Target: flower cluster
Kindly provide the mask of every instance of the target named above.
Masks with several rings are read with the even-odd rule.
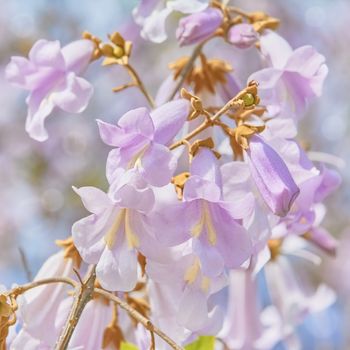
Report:
[[[162,84],[154,101],[130,62],[131,46],[118,32],[111,35],[109,44],[87,32],[84,38],[61,48],[59,43],[39,40],[30,51],[29,58],[13,57],[5,72],[10,82],[29,91],[26,129],[32,138],[43,142],[47,137],[43,122],[56,106],[69,113],[79,113],[86,107],[92,94],[91,84],[79,76],[90,62],[103,58],[103,66],[119,65],[129,72],[133,82],[114,89],[115,92],[136,86],[145,96],[149,106],[131,109],[112,124],[97,119],[101,141],[111,147],[106,163],[107,192],[91,186],[73,188],[90,214],[74,223],[71,238],[58,244],[64,249],[47,260],[33,282],[41,284],[26,292],[15,287],[13,294],[0,294],[0,317],[6,321],[13,313],[4,296],[20,296],[21,330],[9,341],[11,349],[52,349],[58,340],[74,349],[120,349],[128,342],[138,343],[138,349],[184,346],[202,336],[215,336],[229,349],[271,349],[279,342],[298,344],[296,329],[308,314],[321,310],[334,302],[334,292],[325,285],[312,285],[305,271],[297,272],[292,255],[318,265],[323,253],[335,254],[336,242],[321,225],[325,212],[324,199],[338,187],[340,179],[336,170],[312,161],[298,139],[298,124],[305,114],[308,104],[321,94],[327,71],[324,57],[311,46],[304,46],[294,50],[276,31],[279,21],[262,12],[248,13],[222,2],[170,0],[165,2],[143,1],[134,11],[135,19],[142,27],[141,35],[156,42],[166,40],[165,20],[174,11],[184,14],[177,27],[176,37],[180,46],[197,44],[192,56],[181,58],[171,65],[173,72]],[[206,56],[205,44],[213,38],[222,38],[229,48],[255,49],[265,68],[252,73],[245,85],[240,85],[232,73],[231,62]],[[269,306],[262,308],[259,298],[260,285],[257,275],[264,275],[270,296]],[[72,298],[68,284],[83,283],[78,297]],[[141,317],[148,317],[153,323],[145,323],[150,335],[141,328]],[[85,273],[90,277],[84,283],[80,276]],[[60,284],[52,284],[57,277],[63,278]],[[156,332],[158,325],[166,335]],[[50,279],[47,285],[39,281]],[[160,336],[155,341],[153,331]]]

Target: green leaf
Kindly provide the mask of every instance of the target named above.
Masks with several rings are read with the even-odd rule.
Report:
[[[138,350],[138,347],[135,345],[131,343],[123,342],[122,341],[120,348],[120,350]]]
[[[194,342],[186,346],[185,347],[186,350],[214,350],[215,341],[215,337],[213,336],[201,336]]]

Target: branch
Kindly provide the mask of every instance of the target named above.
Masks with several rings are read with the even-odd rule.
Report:
[[[56,342],[55,350],[67,350],[69,343],[77,324],[86,305],[92,298],[94,290],[94,285],[96,277],[95,266],[93,266],[85,282],[77,289],[73,304],[68,318],[61,334],[57,343]]]
[[[53,278],[49,278],[31,282],[20,286],[15,287],[6,293],[6,294],[16,296],[20,295],[31,289],[42,286],[47,284],[62,283],[68,284],[72,286],[73,287],[77,287],[77,283],[73,280],[69,278],[61,277],[55,277]]]
[[[104,297],[117,304],[126,311],[134,318],[139,322],[148,330],[152,333],[152,332],[156,334],[172,347],[173,349],[178,350],[185,350],[180,346],[178,345],[170,338],[158,328],[152,324],[153,323],[137,311],[124,301],[119,298],[113,294],[107,291],[103,290],[99,288],[95,288],[94,293]]]
[[[188,74],[192,68],[195,61],[200,54],[203,47],[207,40],[205,41],[204,41],[198,45],[197,45],[188,61],[181,71],[179,75],[180,79],[171,93],[167,101],[171,101],[182,86]]]

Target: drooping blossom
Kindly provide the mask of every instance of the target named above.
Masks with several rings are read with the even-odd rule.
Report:
[[[215,156],[210,150],[202,148],[194,158],[191,165],[191,175],[185,184],[182,202],[170,204],[161,209],[159,213],[154,216],[153,224],[155,233],[160,242],[170,246],[179,244],[193,238],[192,244],[194,252],[199,256],[203,272],[209,276],[216,276],[222,272],[224,267],[233,268],[240,266],[251,255],[251,241],[246,231],[239,221],[243,216],[243,212],[233,204],[224,201],[222,195],[221,176]],[[246,198],[248,202],[245,206],[249,206],[250,198]]]
[[[102,140],[107,144],[116,148],[111,151],[108,157],[107,164],[107,176],[111,184],[115,176],[115,172],[120,168],[129,169],[136,168],[149,184],[156,186],[163,186],[169,183],[177,164],[177,159],[169,150],[167,146],[177,134],[183,125],[189,113],[189,107],[187,101],[181,99],[167,103],[149,113],[146,108],[139,108],[129,111],[120,118],[116,126],[99,120],[98,124]]]
[[[21,337],[38,339],[44,344],[55,344],[59,330],[55,330],[54,326],[60,304],[64,298],[66,298],[68,293],[71,288],[67,284],[61,283],[55,284],[48,284],[31,290],[25,293],[20,302],[20,310],[23,321],[23,331]],[[38,280],[53,277],[74,277],[73,267],[78,268],[73,259],[69,257],[65,258],[65,252],[61,251],[48,258],[39,271],[34,280]],[[49,325],[51,326],[49,332],[47,326]],[[16,342],[23,341],[17,339]]]
[[[278,249],[277,253],[270,262],[266,265],[264,270],[272,303],[275,307],[281,320],[282,332],[286,335],[293,335],[295,331],[295,327],[301,323],[309,314],[318,312],[328,307],[334,303],[336,298],[334,291],[326,285],[321,283],[319,286],[313,286],[306,271],[301,269],[296,270],[286,255],[304,257],[316,263],[321,262],[314,254],[306,250],[301,238],[295,237],[287,237]]]
[[[175,301],[168,315],[167,308],[161,308],[155,313],[159,316],[161,314],[170,318],[175,316],[175,323],[193,332],[201,334],[216,334],[220,328],[222,320],[222,313],[217,306],[212,307],[208,301],[211,295],[222,289],[226,284],[226,279],[224,273],[219,273],[215,276],[211,275],[206,275],[201,264],[200,260],[196,254],[191,253],[191,244],[185,244],[178,248],[182,253],[175,259],[168,259],[168,262],[164,262],[160,263],[151,261],[146,265],[146,270],[151,279],[160,285],[155,287],[167,292],[170,299]],[[169,328],[173,327],[170,320]],[[172,273],[168,274],[171,266]],[[157,304],[161,301],[153,301]]]
[[[287,42],[277,34],[269,31],[260,37],[260,42],[262,54],[267,58],[271,67],[263,69],[254,73],[249,77],[248,81],[255,80],[259,83],[259,95],[261,99],[261,103],[267,107],[270,116],[292,117],[296,119],[302,118],[308,103],[321,95],[324,81],[328,73],[328,69],[325,63],[325,57],[320,54],[311,46],[303,46],[293,51]]]
[[[259,38],[259,34],[257,33],[252,25],[247,23],[240,23],[242,24],[238,24],[231,27],[228,32],[227,37],[228,42],[241,49],[245,49],[250,47],[254,45],[257,41]]]
[[[118,180],[119,186],[107,194],[95,187],[83,187],[75,190],[82,200],[84,205],[92,214],[76,222],[72,228],[74,242],[84,261],[90,264],[96,264],[96,274],[103,288],[110,290],[129,291],[133,289],[137,280],[137,254],[139,250],[144,256],[160,257],[167,252],[158,248],[159,244],[152,238],[148,232],[147,214],[151,211],[154,204],[154,195],[152,190],[136,171],[129,171],[121,176]]]
[[[92,43],[87,40],[81,40],[75,41],[61,48],[60,41],[48,41],[43,39],[36,42],[30,50],[28,59],[23,57],[15,56],[11,58],[11,62],[7,65],[5,73],[8,81],[14,85],[30,92],[26,102],[28,106],[28,112],[26,122],[26,130],[32,138],[38,141],[44,141],[49,137],[44,126],[45,119],[57,108],[69,113],[80,113],[86,108],[93,92],[93,87],[89,82],[78,76],[85,70],[89,63],[94,48]]]
[[[218,29],[221,24],[223,20],[223,15],[221,11],[217,9],[213,8],[208,8],[201,12],[195,13],[183,18],[179,21],[179,25],[176,32],[176,36],[181,46],[194,44],[206,39],[214,33]]]
[[[139,6],[134,9],[133,13],[136,23],[142,26],[141,36],[145,39],[158,43],[164,42],[167,38],[166,27],[166,21],[169,15],[174,11],[186,14],[190,14],[200,12],[204,10],[208,7],[209,0],[167,0],[164,6],[159,0],[141,0]]]
[[[226,314],[223,327],[218,336],[223,339],[230,349],[245,350],[268,350],[273,348],[281,339],[282,335],[279,331],[280,325],[276,323],[274,319],[269,316],[269,310],[265,309],[263,310],[260,304],[258,293],[259,291],[259,286],[256,278],[250,269],[244,270],[238,269],[230,271],[229,276],[229,282],[230,280]]]

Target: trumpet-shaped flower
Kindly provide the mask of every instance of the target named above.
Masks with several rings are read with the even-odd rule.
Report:
[[[100,121],[98,123],[101,137],[104,142],[109,145],[117,148],[110,152],[107,162],[107,177],[112,184],[117,169],[122,168],[127,169],[136,168],[149,184],[156,186],[163,186],[169,183],[177,164],[177,159],[171,152],[166,145],[171,142],[183,125],[188,115],[188,102],[184,100],[176,100],[168,103],[156,109],[150,113],[146,108],[138,108],[128,112],[120,118],[117,125],[114,125]]]
[[[261,101],[268,109],[270,115],[280,115],[283,117],[292,117],[299,120],[304,114],[307,104],[322,94],[323,84],[328,72],[324,57],[320,54],[311,46],[303,46],[293,51],[287,42],[275,33],[269,31],[261,37],[261,44],[262,52],[269,60],[272,67],[263,69],[254,73],[249,77],[248,81],[255,80],[259,83],[259,94]]]
[[[93,49],[93,44],[87,40],[79,40],[71,43],[61,48],[59,41],[55,41],[39,40],[34,44],[29,53],[29,59],[23,57],[15,56],[11,58],[11,62],[6,67],[6,77],[8,81],[17,86],[30,92],[26,102],[28,106],[28,112],[26,122],[26,130],[32,138],[38,141],[45,141],[48,137],[44,124],[45,120],[53,111],[57,107],[69,113],[80,113],[85,109],[92,95],[93,88],[89,82],[78,76],[88,65],[92,55]]]
[[[176,203],[164,207],[153,219],[155,233],[160,241],[167,245],[176,245],[193,238],[193,250],[199,256],[203,272],[209,276],[217,276],[223,271],[224,267],[233,268],[240,266],[250,256],[252,247],[250,238],[244,228],[239,221],[245,215],[234,205],[223,201],[221,190],[221,176],[215,156],[209,149],[201,149],[194,158],[191,165],[191,176],[185,184],[182,203]],[[250,196],[246,199],[250,201]]]
[[[112,193],[107,194],[95,187],[84,187],[75,190],[82,200],[87,210],[93,214],[76,222],[73,226],[72,231],[74,242],[84,261],[91,264],[97,264],[96,269],[97,277],[103,287],[109,290],[128,291],[133,289],[137,280],[137,254],[140,250],[145,256],[160,255],[161,251],[157,250],[157,242],[147,233],[147,214],[152,209],[154,202],[154,193],[136,171],[129,171],[119,178],[119,187]]]
[[[168,259],[167,263],[161,263],[150,261],[145,268],[148,274],[153,281],[165,287],[170,287],[169,293],[173,295],[172,300],[176,301],[175,306],[175,310],[172,310],[176,319],[177,324],[194,332],[208,331],[204,334],[216,333],[219,329],[222,321],[220,310],[216,307],[212,308],[208,302],[209,297],[223,288],[226,284],[225,274],[221,273],[214,277],[206,275],[202,268],[199,257],[191,252],[191,244],[186,244],[179,247],[183,252],[182,256],[175,259]],[[168,274],[171,267],[172,273]]]

